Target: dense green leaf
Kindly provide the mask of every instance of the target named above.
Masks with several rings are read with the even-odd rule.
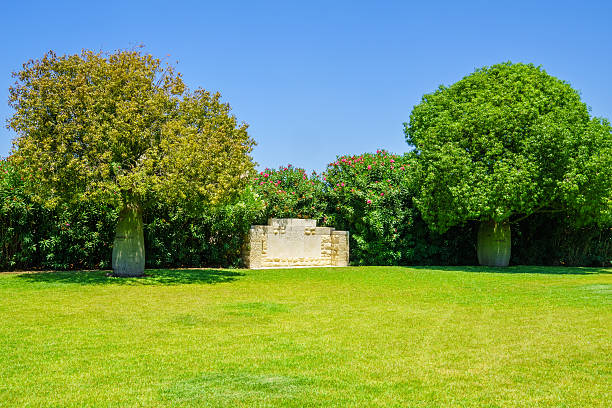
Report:
[[[443,231],[470,220],[514,221],[538,212],[569,212],[577,226],[595,222],[609,226],[612,219],[612,129],[607,121],[590,117],[587,107],[570,85],[549,75],[543,69],[532,65],[506,63],[480,69],[449,87],[440,87],[436,92],[423,96],[422,102],[414,108],[405,129],[407,142],[416,148],[419,190],[414,201],[433,230]]]

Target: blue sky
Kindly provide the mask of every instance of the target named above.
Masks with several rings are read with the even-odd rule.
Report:
[[[237,118],[249,124],[250,134],[259,143],[252,154],[261,167],[276,167],[290,163],[311,170],[321,170],[338,155],[367,152],[382,148],[398,153],[408,151],[402,126],[423,94],[433,91],[441,84],[450,85],[479,67],[506,61],[535,63],[579,90],[594,115],[612,118],[612,2],[600,1],[415,1],[267,1],[98,1],[23,1],[5,2],[2,6],[0,77],[0,119],[3,123],[12,113],[7,103],[11,74],[27,60],[41,57],[48,49],[60,54],[78,53],[82,48],[109,51],[145,44],[145,51],[176,63],[189,87],[221,92],[224,100],[230,103]],[[8,155],[15,134],[3,127],[0,131],[0,156]]]

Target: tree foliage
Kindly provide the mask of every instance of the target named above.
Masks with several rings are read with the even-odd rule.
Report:
[[[524,64],[505,63],[479,69],[449,87],[442,86],[433,93],[424,95],[420,104],[415,106],[405,127],[406,141],[415,148],[418,160],[417,172],[420,189],[414,200],[431,228],[441,231],[469,220],[511,222],[538,212],[570,212],[575,223],[579,225],[594,221],[609,223],[612,212],[612,132],[608,121],[591,117],[579,94],[566,83],[549,75],[542,68]]]
[[[201,90],[190,92],[174,69],[150,55],[144,55],[137,51],[121,51],[111,54],[84,51],[77,55],[59,56],[50,51],[41,59],[28,61],[20,71],[13,74],[17,82],[10,88],[9,104],[16,110],[8,125],[18,133],[12,160],[21,169],[34,198],[50,207],[62,202],[76,203],[91,200],[108,203],[120,208],[130,205],[145,206],[156,200],[215,203],[242,190],[253,164],[249,154],[254,143],[247,133],[245,124],[238,125],[227,104],[221,102],[220,95]]]

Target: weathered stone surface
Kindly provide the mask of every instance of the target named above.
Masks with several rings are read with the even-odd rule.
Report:
[[[283,218],[270,218],[268,221],[268,226],[279,227],[303,227],[301,228],[309,227],[313,228],[316,227],[316,220],[308,219]]]
[[[254,269],[288,267],[337,266],[348,266],[349,260],[349,236],[347,231],[337,231],[329,227],[316,227],[316,220],[302,219],[282,219],[270,218],[267,225],[257,225],[251,227],[246,247],[243,254],[247,267]]]

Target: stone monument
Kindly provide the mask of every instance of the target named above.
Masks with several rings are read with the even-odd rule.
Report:
[[[316,227],[316,220],[306,219],[282,219],[272,218],[268,220],[268,225],[256,225],[251,227],[243,255],[247,267],[251,269],[294,267],[313,267],[348,266],[349,258],[349,236],[348,231],[336,231],[333,227]]]

